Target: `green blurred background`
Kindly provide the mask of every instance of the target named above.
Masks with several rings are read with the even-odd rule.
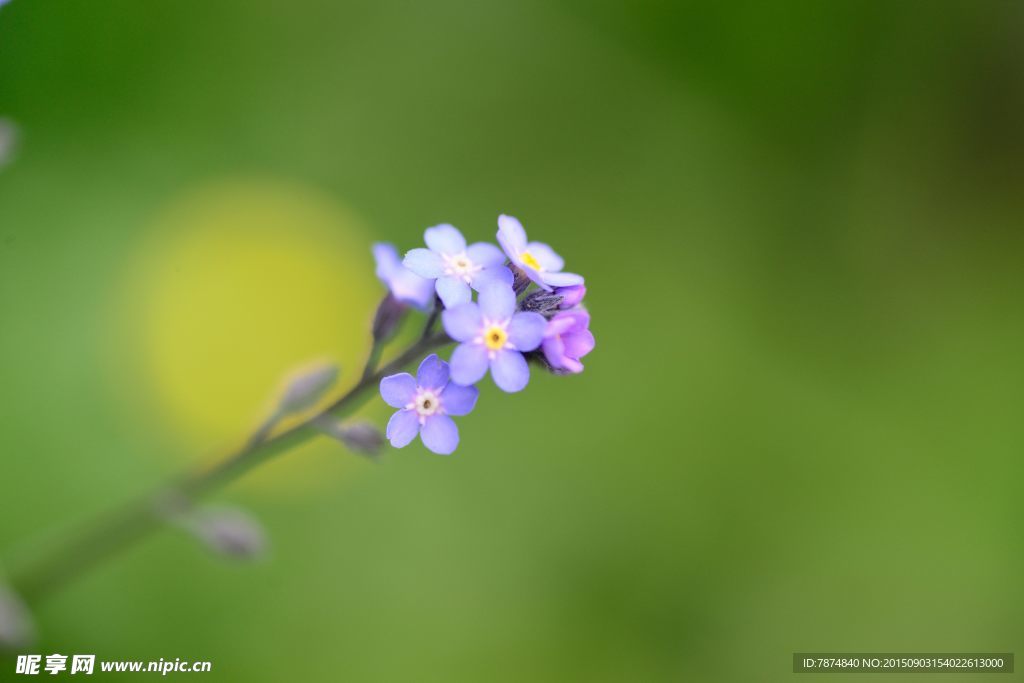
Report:
[[[172,473],[223,454],[256,423],[284,372],[312,358],[336,358],[354,379],[379,286],[372,276],[371,241],[419,246],[423,227],[451,221],[473,239],[492,239],[498,212],[513,213],[587,278],[597,344],[581,377],[534,376],[526,393],[504,396],[487,379],[476,413],[459,421],[463,445],[453,458],[437,458],[417,444],[372,465],[324,441],[271,465],[217,497],[249,508],[268,528],[272,554],[257,565],[224,564],[177,531],[156,536],[37,607],[41,653],[94,653],[101,659],[210,659],[213,680],[503,681],[788,680],[793,651],[1021,651],[1024,400],[1024,5],[993,0],[893,2],[403,2],[388,0],[93,2],[15,0],[0,10],[0,112],[21,126],[19,155],[0,175],[0,557],[12,562]],[[363,412],[382,425],[389,412],[377,401]]]

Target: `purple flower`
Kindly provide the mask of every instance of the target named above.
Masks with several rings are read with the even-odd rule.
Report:
[[[449,382],[449,365],[439,359],[435,353],[422,360],[415,379],[408,373],[400,373],[382,378],[380,385],[381,396],[388,405],[399,409],[389,420],[386,431],[386,436],[394,447],[401,448],[407,445],[419,434],[424,445],[435,454],[450,455],[456,448],[459,442],[458,430],[450,415],[465,415],[473,411],[479,392],[474,386],[464,386]]]
[[[374,243],[373,252],[376,263],[376,275],[388,288],[392,294],[399,302],[413,306],[421,310],[426,310],[434,299],[434,289],[432,283],[404,267],[398,257],[397,251],[393,245],[386,243]]]
[[[581,284],[567,287],[559,287],[554,290],[555,294],[562,297],[559,308],[563,310],[574,308],[582,302],[586,292],[586,287]]]
[[[467,247],[465,239],[459,230],[447,223],[425,229],[424,238],[429,249],[419,248],[411,250],[405,256],[403,264],[412,271],[423,278],[436,279],[436,292],[446,307],[450,308],[471,300],[471,287],[478,291],[489,282],[497,280],[511,285],[513,277],[510,270],[504,266],[504,256],[499,248],[487,243],[476,243]]]
[[[561,272],[565,262],[549,245],[539,242],[528,242],[525,230],[520,222],[514,217],[502,215],[498,219],[499,228],[497,238],[505,253],[512,263],[524,271],[530,279],[544,289],[550,291],[555,287],[566,287],[584,284],[584,278],[578,274]]]
[[[579,359],[588,354],[595,347],[595,340],[589,329],[590,316],[586,310],[561,311],[547,322],[542,347],[545,358],[553,368],[574,373],[582,372],[584,367]]]
[[[451,356],[451,378],[456,384],[470,385],[482,379],[489,367],[493,378],[498,387],[507,392],[521,391],[529,382],[529,368],[522,353],[536,349],[541,343],[546,325],[545,317],[533,312],[516,312],[516,297],[510,284],[492,283],[480,291],[478,303],[468,302],[443,311],[443,324],[448,335],[460,343]]]

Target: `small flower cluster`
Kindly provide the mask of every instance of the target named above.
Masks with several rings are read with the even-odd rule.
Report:
[[[424,237],[426,248],[411,249],[401,261],[393,245],[375,244],[377,275],[390,291],[374,320],[374,334],[378,340],[391,334],[407,307],[439,311],[446,335],[458,344],[447,363],[432,354],[422,361],[415,379],[409,372],[392,375],[382,379],[379,390],[386,404],[398,409],[389,420],[386,435],[394,447],[403,448],[419,435],[425,447],[438,454],[452,454],[459,442],[458,430],[451,417],[471,413],[479,396],[475,385],[489,373],[497,386],[505,392],[519,392],[528,385],[530,372],[528,363],[531,359],[557,375],[583,372],[582,358],[594,348],[594,339],[589,329],[590,316],[581,304],[586,290],[583,276],[563,271],[564,261],[547,243],[530,242],[520,221],[504,214],[498,220],[497,245],[481,242],[468,245],[460,231],[447,223],[426,229]]]

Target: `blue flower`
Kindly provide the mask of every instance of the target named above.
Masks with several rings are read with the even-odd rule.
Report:
[[[547,323],[543,316],[534,312],[516,312],[516,296],[510,284],[492,283],[480,291],[479,302],[468,302],[444,311],[442,319],[447,335],[461,343],[454,351],[451,358],[452,380],[458,384],[471,385],[483,378],[489,368],[496,385],[506,392],[517,392],[525,388],[529,380],[529,368],[522,353],[536,349],[542,342]]]
[[[584,278],[578,274],[561,272],[565,262],[549,245],[539,242],[528,242],[525,230],[520,222],[512,216],[502,215],[498,219],[499,228],[497,238],[509,260],[516,266],[525,272],[529,279],[549,292],[556,287],[568,287],[584,284]]]
[[[401,448],[407,445],[419,434],[424,445],[434,453],[445,455],[453,453],[459,442],[458,429],[450,415],[461,416],[470,413],[475,406],[479,392],[474,386],[464,386],[449,382],[449,365],[439,359],[436,354],[430,354],[419,366],[416,378],[408,373],[400,373],[382,378],[380,385],[381,396],[388,405],[399,409],[390,419],[385,432],[393,447]]]
[[[417,275],[404,267],[398,257],[397,249],[392,245],[387,243],[374,243],[373,248],[373,253],[376,263],[376,275],[386,286],[397,301],[413,306],[421,310],[426,310],[434,300],[434,288],[433,283]]]
[[[424,238],[428,248],[411,249],[406,255],[403,264],[411,271],[424,278],[436,280],[436,292],[446,307],[450,308],[471,300],[471,288],[478,291],[489,282],[497,281],[512,284],[512,274],[504,265],[505,257],[496,246],[486,243],[476,243],[468,246],[461,232],[451,225],[443,224],[425,229]]]

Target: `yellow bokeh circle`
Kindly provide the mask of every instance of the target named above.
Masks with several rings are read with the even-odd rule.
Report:
[[[366,351],[369,318],[381,291],[374,277],[367,233],[337,201],[314,191],[286,183],[263,181],[224,181],[184,195],[159,214],[133,262],[126,286],[128,346],[136,357],[139,372],[158,422],[186,447],[208,450],[227,447],[244,436],[270,407],[284,377],[295,368],[316,360],[333,360],[351,371]],[[274,465],[272,480],[287,489],[292,481],[321,481],[324,472],[308,472],[325,462],[308,454],[289,455],[289,460],[306,460],[301,466]]]

